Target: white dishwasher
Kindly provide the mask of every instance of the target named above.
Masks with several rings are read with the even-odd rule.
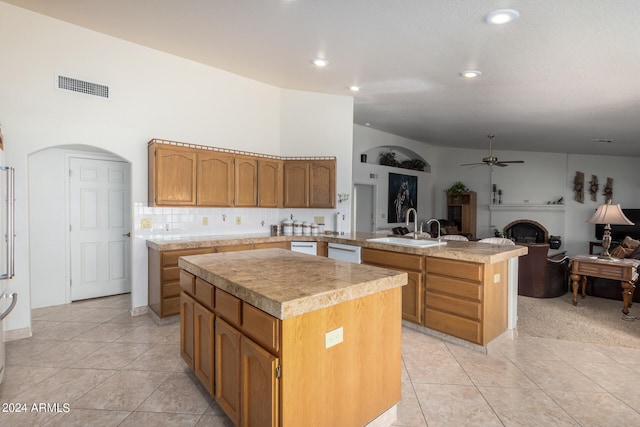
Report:
[[[359,264],[361,264],[361,247],[352,245],[341,244],[337,243],[328,243],[328,258]]]
[[[317,242],[301,241],[291,241],[291,251],[313,255],[317,255]]]

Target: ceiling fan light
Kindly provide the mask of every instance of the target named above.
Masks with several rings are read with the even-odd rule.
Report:
[[[488,24],[497,25],[502,25],[516,20],[519,16],[519,12],[511,9],[499,9],[491,12],[486,15],[484,19]]]
[[[323,58],[316,58],[312,60],[312,62],[313,64],[318,67],[326,67],[328,64],[329,66],[329,61]]]

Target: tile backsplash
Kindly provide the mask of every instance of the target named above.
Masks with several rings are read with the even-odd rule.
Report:
[[[340,226],[342,231],[348,231],[350,221],[348,208],[328,209],[310,209],[236,208],[199,208],[187,207],[183,208],[149,207],[142,203],[136,203],[134,209],[134,223],[132,228],[136,236],[151,239],[165,237],[174,237],[214,235],[263,234],[270,234],[270,225],[279,224],[286,219],[291,219],[312,222],[319,217],[325,217],[325,230],[334,230],[336,213],[340,211],[341,222]]]

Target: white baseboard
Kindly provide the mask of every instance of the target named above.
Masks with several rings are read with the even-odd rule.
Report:
[[[28,338],[32,336],[32,332],[30,327],[25,328],[17,329],[8,331],[4,331],[3,335],[5,342]]]

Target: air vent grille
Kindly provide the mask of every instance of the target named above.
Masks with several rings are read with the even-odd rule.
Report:
[[[59,74],[57,84],[59,89],[67,90],[71,91],[105,98],[109,98],[109,86],[98,84],[60,75]]]

